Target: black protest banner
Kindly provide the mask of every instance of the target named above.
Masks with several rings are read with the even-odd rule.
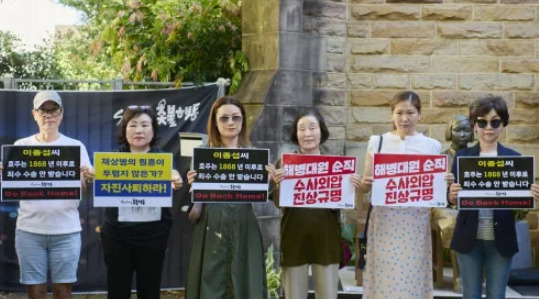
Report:
[[[16,146],[4,145],[2,148],[2,159],[3,167],[2,174],[1,195],[2,201],[35,200],[81,200],[80,163],[80,146]]]
[[[215,84],[175,89],[114,91],[58,91],[63,101],[64,112],[62,122],[59,129],[62,134],[80,140],[86,147],[91,159],[94,152],[105,152],[117,149],[117,125],[126,107],[131,105],[150,106],[155,110],[159,118],[157,132],[159,139],[156,145],[166,152],[172,153],[178,169],[185,181],[189,167],[188,160],[178,155],[180,147],[178,133],[183,132],[205,133],[210,109],[217,96],[219,87]],[[79,210],[82,226],[82,247],[76,282],[73,287],[74,291],[106,291],[106,269],[103,259],[99,233],[104,216],[104,208],[94,208],[92,192],[90,188],[82,196]],[[179,206],[183,199],[189,200],[189,189],[186,184],[181,190],[174,192],[172,212],[174,219],[167,250],[162,280],[162,288],[177,288],[185,285],[187,261],[192,225],[187,218],[186,213],[180,211]],[[0,90],[0,144],[13,144],[16,140],[38,133],[38,128],[32,115],[33,101],[36,91],[11,90]],[[14,246],[14,240],[18,206],[18,202],[2,202],[0,206],[0,273],[0,291],[25,291],[25,286],[19,283],[19,268]]]
[[[197,172],[197,176],[192,186],[192,202],[224,202],[245,203],[266,202],[268,194],[268,174],[264,167],[268,164],[269,158],[269,149],[251,149],[195,148],[193,158],[193,167]]]
[[[458,157],[457,179],[462,188],[458,196],[458,207],[463,210],[488,209],[534,209],[534,201],[531,195],[530,187],[534,182],[534,156],[498,156],[496,157]]]

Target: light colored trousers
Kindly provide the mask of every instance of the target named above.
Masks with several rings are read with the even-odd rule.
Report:
[[[316,264],[311,264],[315,294],[317,299],[336,299],[338,294],[339,270],[339,264],[322,265]],[[305,299],[308,295],[308,284],[309,264],[293,267],[283,267],[283,280],[285,295],[285,299]]]

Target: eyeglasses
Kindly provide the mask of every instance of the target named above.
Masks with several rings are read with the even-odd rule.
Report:
[[[45,117],[48,115],[49,115],[53,117],[58,117],[62,112],[62,108],[60,107],[55,107],[57,108],[45,109],[41,108],[37,109],[36,110],[39,116],[44,117]]]
[[[495,129],[499,128],[502,123],[502,120],[500,119],[493,119],[489,121],[485,119],[476,119],[475,122],[478,126],[478,127],[482,129],[486,128],[489,123],[492,128]]]
[[[239,115],[235,115],[233,116],[222,116],[218,118],[219,122],[223,124],[224,124],[228,123],[231,119],[234,123],[241,123],[243,119],[243,117]]]
[[[147,105],[131,105],[126,107],[129,108],[127,109],[134,110],[140,109],[142,110],[146,110],[151,108],[151,106]]]

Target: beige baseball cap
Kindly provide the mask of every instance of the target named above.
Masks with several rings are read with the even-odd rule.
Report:
[[[56,92],[54,91],[39,91],[35,96],[33,102],[34,109],[39,109],[44,103],[48,101],[52,101],[56,103],[61,107],[63,108],[61,96]]]

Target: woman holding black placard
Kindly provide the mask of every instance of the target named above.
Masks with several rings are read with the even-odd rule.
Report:
[[[195,223],[191,243],[185,299],[243,298],[262,299],[267,298],[266,276],[261,233],[251,204],[239,203],[195,203],[189,213],[189,219]],[[247,136],[246,118],[244,106],[236,98],[226,96],[218,99],[212,106],[207,126],[208,140],[208,147],[225,148],[247,148],[251,146]],[[191,184],[196,180],[197,173],[194,169],[188,172],[188,183]]]
[[[506,288],[512,257],[518,250],[513,210],[503,210],[481,209],[479,210],[464,210],[459,212],[456,223],[451,246],[457,253],[464,298],[469,299],[481,298],[483,273],[486,269],[486,295],[488,299],[505,298]],[[469,109],[469,118],[480,141],[475,146],[458,151],[453,162],[452,171],[456,178],[458,157],[473,156],[485,157],[508,156],[520,156],[518,152],[501,145],[498,140],[503,130],[507,126],[509,119],[509,112],[504,98],[489,96],[474,101]],[[460,183],[454,183],[450,186],[448,198],[451,204],[457,204],[458,192],[462,189]],[[537,202],[539,198],[539,185],[532,184],[531,189],[532,195]]]
[[[49,276],[52,284],[52,293],[54,298],[71,298],[72,284],[77,281],[77,271],[79,262],[81,245],[81,224],[78,210],[79,200],[38,199],[21,201],[18,211],[15,239],[15,247],[19,261],[20,273],[20,283],[26,285],[27,297],[31,299],[45,299],[47,295],[47,281]],[[15,145],[40,147],[41,146],[53,147],[58,146],[80,146],[80,167],[82,183],[82,187],[86,188],[85,181],[93,170],[86,147],[79,141],[63,135],[59,130],[64,114],[64,105],[60,96],[56,91],[48,90],[39,92],[34,96],[32,114],[39,129],[38,133],[16,141]],[[0,160],[0,179],[2,169]]]

